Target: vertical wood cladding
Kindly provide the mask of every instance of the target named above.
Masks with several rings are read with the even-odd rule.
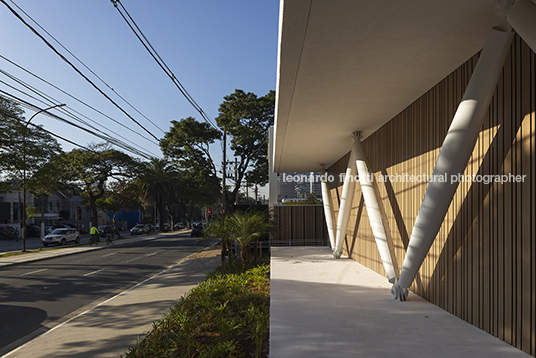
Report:
[[[317,205],[282,205],[274,206],[273,212],[277,230],[273,234],[272,246],[327,246],[329,241],[325,219],[323,206]]]
[[[474,150],[463,175],[504,175],[525,176],[523,182],[490,183],[470,181],[460,184],[433,244],[411,288],[413,292],[467,321],[530,354],[536,355],[536,161],[535,149],[536,111],[536,55],[517,35],[513,42]],[[398,262],[402,263],[414,223],[427,186],[425,181],[410,180],[410,175],[431,175],[443,141],[478,59],[475,55],[384,126],[363,142],[369,161],[370,171],[374,172],[389,222]],[[374,240],[363,201],[360,186],[356,185],[352,214],[346,233],[345,254],[381,274],[385,274]],[[339,173],[344,173],[348,159],[347,154],[327,171],[338,179]],[[338,204],[342,183],[336,182],[331,185],[334,208],[338,214]],[[377,179],[381,176],[391,175],[393,179],[383,183]],[[409,176],[395,178],[397,174]]]

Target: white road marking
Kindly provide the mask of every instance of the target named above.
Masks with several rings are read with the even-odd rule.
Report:
[[[28,272],[24,274],[19,275],[19,276],[23,276],[30,275],[31,274],[40,272],[48,270],[46,267],[45,269],[35,270],[37,271]]]
[[[150,254],[145,255],[147,256],[146,257],[152,256],[157,254],[159,252],[154,252]]]
[[[102,269],[88,273],[83,275],[84,276],[89,276],[102,271],[105,270],[104,268]]]
[[[103,257],[111,256],[117,254],[117,252],[113,252],[115,253],[106,254],[108,255],[103,255]]]

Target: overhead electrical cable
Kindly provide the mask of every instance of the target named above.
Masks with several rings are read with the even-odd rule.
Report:
[[[92,129],[102,134],[98,135],[93,132],[89,132],[92,134],[106,141],[111,144],[115,145],[120,148],[127,150],[138,155],[140,155],[146,158],[150,158],[155,157],[153,153],[148,154],[136,149],[129,145],[113,137],[75,116],[67,111],[67,115],[75,120],[80,122],[86,125]],[[48,106],[48,105],[58,103],[58,101],[54,101],[49,99],[45,97],[45,101],[35,97],[17,88],[12,86],[1,80],[0,82],[13,89],[32,99],[41,103]],[[40,109],[37,106],[23,102],[19,103],[26,108],[33,110]],[[51,116],[55,119],[59,120],[68,124],[74,125],[70,122],[62,118],[60,119],[56,116]],[[18,101],[22,101],[23,100],[11,94],[7,94]],[[64,112],[66,111],[63,107],[57,110]],[[49,115],[49,113],[45,111],[44,115]],[[75,125],[77,128],[82,129],[82,127]],[[0,92],[5,93],[5,92],[0,90]]]
[[[134,110],[152,124],[161,131],[164,133],[166,132],[159,127],[159,126],[152,121],[129,102],[118,93],[90,68],[82,61],[76,56],[59,41],[44,28],[12,0],[9,1],[15,6],[26,16],[42,30],[59,45],[75,59],[106,86],[118,96],[122,100]]]
[[[140,127],[153,137],[155,140],[159,141],[159,139],[151,132],[135,119],[103,91],[92,81],[85,75],[71,62],[64,56],[48,41],[36,30],[29,24],[12,8],[7,4],[5,0],[0,0],[15,16],[33,32],[52,50],[64,61],[68,64],[81,76],[89,83],[100,93],[134,122]]]
[[[71,118],[105,135],[108,135],[101,130],[95,127],[86,121],[77,116],[81,116],[110,132],[128,142],[142,149],[148,150],[142,147],[112,130],[106,127],[81,113],[71,108],[68,109],[64,107],[57,109],[61,111]],[[46,94],[14,76],[1,69],[0,68],[0,72],[19,84],[26,88],[47,101],[48,102],[53,104],[55,103],[59,103],[59,101],[51,96]],[[22,91],[10,85],[5,82],[0,80],[0,82],[13,89],[18,91],[35,100],[38,98],[33,97]],[[151,156],[156,157],[154,153],[149,152]],[[77,114],[77,115],[70,112],[71,111]],[[157,145],[159,143],[152,142]],[[42,103],[47,103],[45,102],[39,101]]]
[[[141,133],[136,131],[130,127],[127,126],[108,115],[99,110],[67,92],[46,80],[23,67],[19,65],[8,59],[0,54],[0,58],[1,58],[13,65],[32,76],[37,79],[43,82],[66,95],[83,105],[114,122],[115,123],[150,142],[151,144],[160,145],[156,142],[154,140],[147,137]]]
[[[215,130],[221,131],[213,121],[196,102],[162,59],[130,15],[122,3],[118,0],[110,0],[113,4],[132,31],[157,63],[179,90],[187,100],[208,124],[212,126]],[[120,7],[122,8],[125,14],[121,11]]]
[[[132,153],[145,158],[146,159],[151,160],[153,157],[145,153],[125,144],[118,140],[109,136],[96,133],[90,130],[72,122],[50,112],[44,111],[43,114],[58,120],[59,121],[70,125],[108,142]],[[43,111],[40,107],[32,104],[18,97],[4,91],[0,89],[0,94],[3,94],[15,100],[20,103],[23,107],[29,108],[35,111]]]
[[[81,148],[90,151],[94,151],[84,146],[74,142],[61,136],[54,133],[45,129],[42,127],[33,123],[29,123],[29,125],[42,131],[50,135],[58,138],[70,144]],[[27,122],[24,122],[22,119],[18,118],[14,118],[16,119],[22,123],[27,124]]]

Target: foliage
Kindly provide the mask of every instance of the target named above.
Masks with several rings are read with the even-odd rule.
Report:
[[[158,211],[160,226],[160,230],[163,230],[165,221],[164,217],[164,213],[166,205],[173,201],[175,194],[175,189],[178,178],[176,169],[166,160],[164,159],[153,158],[151,161],[143,164],[140,176],[137,178],[137,182],[143,193],[145,198],[154,205],[155,205]]]
[[[60,180],[65,183],[76,185],[82,189],[81,195],[85,197],[92,211],[92,218],[97,218],[97,207],[96,202],[105,195],[106,191],[105,184],[109,179],[122,180],[134,177],[139,170],[139,163],[125,153],[112,149],[105,145],[101,144],[91,146],[89,150],[81,149],[75,149],[60,156],[56,164],[63,168],[61,172]]]
[[[104,196],[96,201],[98,207],[105,211],[113,212],[112,221],[117,233],[118,231],[116,224],[116,220],[117,216],[121,211],[126,210],[139,208],[141,204],[140,201],[142,194],[141,190],[131,181],[120,180],[118,181],[114,181],[106,184],[106,188]]]
[[[264,96],[258,97],[253,93],[236,90],[231,94],[224,97],[224,101],[219,108],[219,114],[216,119],[218,126],[231,135],[231,147],[240,164],[237,170],[238,184],[244,179],[249,183],[256,183],[262,186],[268,182],[267,141],[268,129],[274,124],[275,92],[271,91]],[[234,202],[240,185],[235,185],[233,192],[232,202]]]
[[[225,273],[225,269],[226,271],[225,258],[227,253],[230,249],[233,242],[235,238],[235,233],[236,231],[231,221],[228,216],[223,215],[218,217],[215,221],[211,222],[205,231],[205,235],[210,238],[218,238],[221,240],[222,244],[221,252],[222,268]]]
[[[269,265],[265,264],[243,273],[223,274],[215,272],[172,307],[168,315],[161,320],[145,338],[129,350],[127,358],[142,357],[267,357],[269,330]]]
[[[218,130],[213,128],[207,123],[203,123],[196,121],[192,116],[178,121],[175,120],[171,121],[172,126],[161,141],[160,144],[164,156],[172,160],[178,164],[180,168],[193,171],[208,170],[209,174],[215,176],[216,170],[209,151],[209,146],[222,137]]]
[[[219,127],[228,133],[234,156],[238,157],[237,178],[234,188],[227,199],[227,203],[235,202],[240,186],[244,179],[248,182],[263,185],[268,181],[267,146],[267,132],[269,127],[273,125],[275,101],[275,92],[271,91],[263,97],[258,97],[252,93],[246,93],[240,89],[230,95],[224,97],[224,102],[220,105],[219,114],[216,120]],[[221,186],[217,174],[216,166],[209,152],[209,146],[221,137],[222,132],[205,123],[197,122],[192,116],[178,121],[172,121],[172,126],[161,142],[161,148],[165,157],[177,163],[180,168],[185,170],[195,179],[196,186],[206,188],[202,191],[212,194],[219,190]],[[199,195],[195,190],[192,196]]]
[[[183,205],[185,210],[188,211],[185,206],[189,206],[191,212],[192,206],[204,206],[213,204],[219,198],[220,185],[220,181],[217,176],[217,171],[210,153],[210,145],[220,138],[221,134],[218,130],[213,128],[207,123],[201,123],[190,117],[178,121],[172,121],[172,126],[161,141],[160,145],[165,158],[170,160],[177,165],[180,170],[179,174],[180,178],[180,197],[178,198]]]
[[[267,216],[257,212],[253,213],[235,212],[229,219],[230,222],[234,231],[235,240],[239,242],[241,247],[241,256],[244,272],[248,267],[248,257],[250,249],[250,243],[261,238],[269,233],[272,227],[272,225]]]
[[[34,180],[40,175],[36,175],[47,163],[61,153],[61,148],[58,142],[49,134],[45,132],[38,126],[28,125],[24,121],[23,112],[16,103],[4,97],[0,96],[0,170],[2,174],[2,180],[9,183],[10,187],[6,190],[18,189],[22,187],[24,177],[26,177],[27,187],[32,187],[37,188],[41,185],[50,184],[50,181],[44,181]]]

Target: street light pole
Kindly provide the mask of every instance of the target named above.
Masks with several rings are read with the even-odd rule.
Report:
[[[41,113],[57,107],[61,107],[67,104],[59,104],[42,109],[37,112],[27,121],[25,125],[25,129],[23,133],[23,197],[22,220],[22,226],[21,230],[22,230],[23,245],[22,252],[26,252],[26,239],[27,235],[26,224],[26,131],[30,123],[37,115]],[[41,243],[41,237],[40,240]]]

